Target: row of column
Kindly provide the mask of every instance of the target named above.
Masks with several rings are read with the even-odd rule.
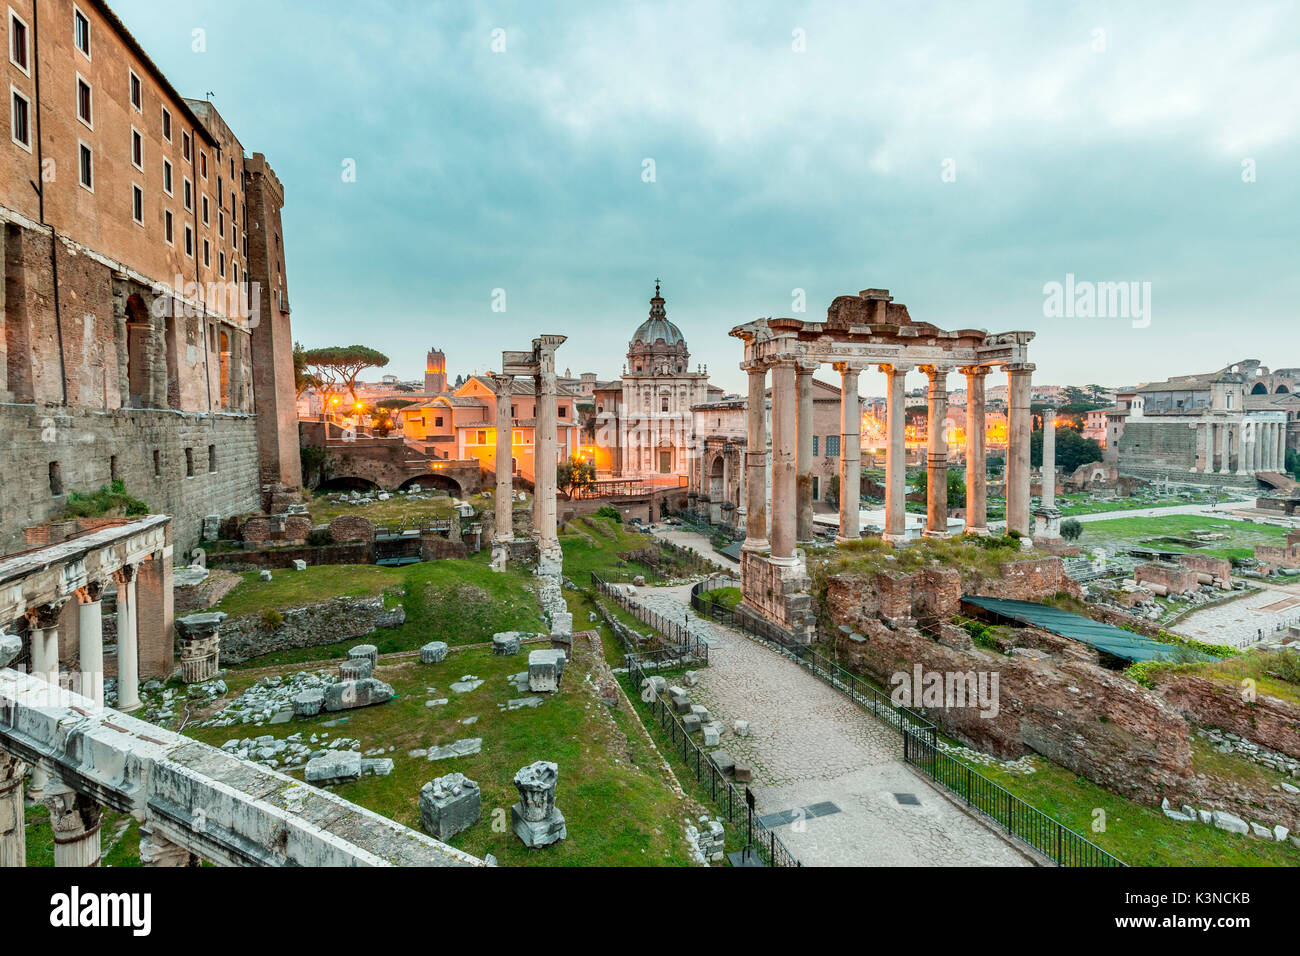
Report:
[[[1259,472],[1281,472],[1285,466],[1286,426],[1284,422],[1259,422],[1243,421],[1233,423],[1203,422],[1197,423],[1197,461],[1192,468],[1192,472],[1247,475]],[[1231,468],[1234,457],[1237,464],[1236,469]]]
[[[793,564],[796,544],[812,541],[812,376],[819,364],[791,355],[767,361],[750,361],[741,365],[748,374],[748,444],[746,452],[746,551],[770,551],[774,564]],[[1028,536],[1030,529],[1030,405],[1033,364],[1008,365],[1008,442],[1006,476],[1007,528]],[[859,376],[871,363],[842,361],[833,365],[841,375],[841,423],[839,523],[839,541],[860,537],[859,492],[861,482]],[[887,413],[885,540],[896,544],[906,541],[905,375],[916,366],[894,362],[877,366],[886,376]],[[953,366],[927,365],[919,367],[928,377],[927,519],[924,534],[930,537],[947,537],[947,378]],[[967,381],[966,438],[967,534],[987,535],[985,380],[991,368],[985,366],[961,367]],[[766,375],[772,369],[772,460],[770,490],[766,478]],[[768,504],[772,509],[769,541]]]

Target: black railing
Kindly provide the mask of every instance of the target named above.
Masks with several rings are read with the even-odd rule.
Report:
[[[591,583],[596,592],[612,600],[629,613],[662,635],[669,646],[664,652],[676,654],[680,663],[707,666],[709,658],[709,649],[706,642],[690,632],[688,619],[674,620],[632,601],[620,587],[607,583],[597,572],[590,572]],[[629,638],[623,631],[624,626],[615,626],[611,617],[611,627],[627,649],[632,650],[638,649],[628,645]]]
[[[802,865],[777,834],[755,815],[743,792],[720,771],[710,758],[710,754],[695,742],[662,694],[654,690],[643,665],[646,653],[627,653],[625,660],[632,689],[648,707],[652,716],[657,720],[678,756],[730,825],[744,828],[748,836],[747,847],[768,867],[798,867]],[[642,688],[644,683],[649,691]]]
[[[900,733],[903,739],[905,762],[910,763],[1021,841],[1054,860],[1058,865],[1120,867],[1127,865],[1097,845],[940,749],[935,725],[918,712],[896,705],[883,691],[808,646],[793,642],[780,630],[749,615],[739,614],[702,596],[709,590],[738,584],[733,580],[715,578],[696,584],[691,591],[691,606],[705,617],[736,628],[799,664],[819,679],[842,692]]]

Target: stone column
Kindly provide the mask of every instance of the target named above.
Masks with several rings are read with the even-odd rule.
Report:
[[[536,439],[535,474],[536,499],[535,530],[540,552],[538,573],[544,576],[558,576],[562,570],[562,552],[558,541],[556,511],[556,484],[558,443],[557,428],[557,378],[555,368],[555,351],[567,338],[561,335],[544,335],[533,341],[533,348],[538,370],[535,378],[537,395],[535,430]]]
[[[54,861],[56,867],[93,867],[99,865],[101,852],[100,832],[102,813],[101,808],[89,797],[75,792],[60,785],[51,785],[57,787],[58,792],[47,796],[44,801],[49,810],[54,840]]]
[[[97,705],[103,706],[104,667],[103,656],[101,584],[93,583],[77,590],[79,605],[79,624],[80,694],[94,700]]]
[[[987,535],[987,488],[985,390],[985,380],[989,371],[987,367],[974,366],[961,369],[967,378],[966,455],[966,521],[965,534],[983,536]]]
[[[1285,423],[1274,423],[1272,427],[1273,433],[1273,443],[1272,447],[1274,462],[1273,472],[1282,472],[1284,468],[1285,458]]]
[[[26,866],[25,819],[23,796],[23,781],[26,765],[16,757],[0,751],[0,869]]]
[[[1206,446],[1206,440],[1204,430],[1204,423],[1196,423],[1191,426],[1194,430],[1194,459],[1190,471],[1194,473],[1203,471],[1204,453]]]
[[[43,677],[51,686],[52,702],[57,702],[59,683],[59,662],[58,623],[63,604],[59,602],[28,610],[26,614],[29,625],[30,670],[33,675]],[[33,766],[29,795],[36,800],[41,799],[49,779],[47,773],[39,766]]]
[[[745,456],[746,482],[746,538],[742,548],[748,551],[766,551],[769,546],[767,534],[767,462],[766,365],[752,360],[741,366],[748,372],[747,425],[747,442]]]
[[[128,713],[139,708],[139,666],[136,597],[136,566],[126,565],[114,573],[117,589],[117,710]]]
[[[1225,423],[1218,426],[1219,449],[1220,459],[1218,473],[1225,474],[1231,473],[1231,426]]]
[[[491,568],[495,571],[504,571],[509,559],[508,543],[513,541],[513,508],[512,461],[513,455],[511,402],[513,395],[513,375],[495,374],[491,376],[496,396],[496,454],[494,503],[495,507],[495,530],[493,541]]]
[[[948,538],[947,525],[948,510],[947,493],[947,440],[945,424],[947,417],[947,392],[946,381],[949,370],[947,366],[923,366],[922,370],[929,378],[928,401],[927,509],[927,519],[924,537]]]
[[[796,561],[795,552],[796,470],[797,448],[796,419],[796,358],[786,357],[777,360],[773,365],[772,386],[772,435],[773,453],[771,501],[771,557],[774,564],[793,565]]]
[[[814,372],[819,364],[815,362],[800,362],[796,367],[796,388],[797,396],[796,429],[797,440],[796,445],[796,540],[801,545],[811,544],[813,539],[813,501],[812,497],[813,469],[813,458],[812,445],[814,432],[812,383]]]
[[[1055,409],[1049,406],[1044,412],[1043,417],[1044,432],[1042,446],[1041,487],[1041,506],[1046,509],[1054,507],[1056,468],[1055,464],[1056,460],[1055,447],[1056,442]]]
[[[201,859],[187,849],[168,840],[148,826],[141,826],[139,856],[142,865],[152,867],[201,867]]]
[[[207,611],[190,615],[177,619],[176,626],[181,652],[180,657],[181,679],[187,684],[204,682],[216,678],[219,671],[219,649],[220,645],[219,628],[227,616],[224,612]]]
[[[882,539],[898,545],[907,541],[905,510],[906,477],[905,414],[905,376],[911,365],[880,365],[886,376],[887,390],[887,449],[886,472],[886,520]]]
[[[1236,445],[1237,465],[1236,474],[1241,475],[1249,475],[1252,470],[1249,445],[1246,437],[1247,427],[1244,417],[1242,421],[1236,428]]]
[[[1030,477],[1031,389],[1032,373],[1035,367],[1032,363],[1007,366],[1009,384],[1008,393],[1008,443],[1006,469],[1006,510],[1008,531],[1015,531],[1028,538],[1030,534]]]
[[[858,540],[860,536],[861,452],[861,413],[859,395],[860,366],[849,362],[839,362],[834,367],[841,373],[841,439],[839,513],[839,531],[836,542]]]
[[[1271,434],[1271,423],[1261,422],[1257,425],[1257,430],[1259,449],[1259,470],[1267,472],[1272,470],[1272,455],[1270,450]]]

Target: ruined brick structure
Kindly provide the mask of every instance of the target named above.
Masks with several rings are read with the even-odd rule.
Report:
[[[282,193],[260,155],[246,167],[243,147],[210,103],[181,98],[104,2],[81,2],[75,31],[73,0],[15,0],[9,6],[28,26],[23,66],[9,58],[1,66],[28,122],[0,148],[0,257],[4,270],[0,340],[0,468],[7,492],[0,504],[0,554],[20,544],[24,528],[59,515],[72,491],[91,491],[118,478],[154,512],[172,514],[175,545],[186,551],[198,541],[202,516],[256,510],[260,481],[299,485],[295,428],[283,428],[278,403],[292,375],[286,299],[272,299],[271,320],[264,323],[267,296],[283,289],[283,269],[272,273],[270,257],[248,253],[271,229],[278,234]],[[257,417],[264,396],[273,415],[260,426]]]

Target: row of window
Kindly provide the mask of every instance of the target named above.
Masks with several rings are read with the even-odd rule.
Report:
[[[841,446],[841,436],[837,435],[829,435],[825,437],[825,457],[839,457]],[[813,434],[812,439],[812,452],[813,456],[819,456],[819,436]]]
[[[48,463],[48,477],[51,496],[58,497],[64,495],[64,483],[61,461],[53,460]],[[186,470],[186,477],[195,477],[194,450],[191,446],[184,449]],[[209,473],[217,473],[217,453],[215,444],[210,444],[207,448]],[[161,452],[156,449],[152,452],[154,477],[162,477],[162,465]],[[110,470],[111,480],[116,481],[120,478],[117,455],[112,455],[110,459]]]

